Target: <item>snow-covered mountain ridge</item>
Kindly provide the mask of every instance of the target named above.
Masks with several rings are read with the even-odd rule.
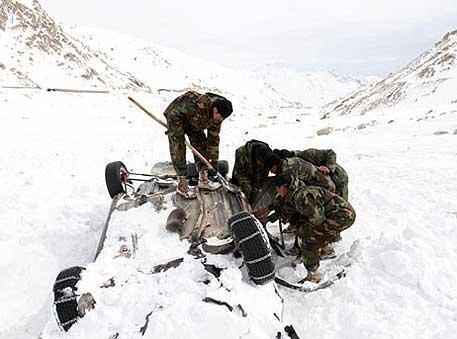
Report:
[[[94,51],[89,49],[85,44],[67,34],[62,27],[50,17],[36,0],[27,1],[5,0],[0,4],[0,84],[8,86],[57,87],[71,87],[125,89],[149,89],[145,85],[126,72],[122,72],[112,67]]]
[[[331,101],[335,101],[342,97],[362,88],[369,84],[368,82],[346,75],[341,75],[331,71],[301,72],[277,68],[279,69],[269,69],[257,72],[256,77],[263,80],[267,86],[270,86],[291,97],[293,100],[304,103],[308,107],[320,107],[327,104]]]
[[[448,33],[430,49],[397,72],[392,73],[384,79],[346,97],[340,100],[334,105],[326,107],[322,118],[327,118],[331,116],[352,114],[353,115],[364,115],[373,111],[396,106],[402,104],[409,105],[425,109],[433,109],[435,105],[451,104],[457,100],[457,95],[455,89],[457,85],[457,30]]]
[[[127,50],[121,47],[129,42],[117,36],[101,41],[92,34],[70,31],[73,41],[83,41],[91,65],[101,60],[109,64],[107,76],[103,65],[96,69],[103,81],[81,78],[87,69],[84,57],[78,56],[80,63],[56,72],[55,64],[62,61],[59,53],[26,46],[23,40],[33,30],[10,29],[20,16],[10,16],[8,7],[3,7],[1,23],[10,28],[0,31],[0,45],[7,39],[7,50],[1,50],[0,79],[9,85],[21,78],[24,84],[56,87],[56,81],[65,85],[114,89],[108,94],[61,93],[22,89],[0,89],[0,155],[3,186],[0,195],[0,246],[3,250],[0,259],[0,338],[23,339],[55,339],[223,338],[270,339],[286,325],[293,324],[300,338],[315,337],[326,339],[356,338],[453,339],[457,330],[456,282],[457,274],[456,242],[457,212],[456,170],[457,103],[439,99],[440,89],[428,96],[428,105],[419,110],[414,105],[418,92],[412,92],[402,105],[382,108],[386,116],[406,116],[390,124],[375,124],[369,129],[348,129],[342,132],[316,138],[317,117],[304,115],[292,120],[286,109],[277,115],[277,108],[288,102],[258,82],[249,82],[249,77],[224,71],[171,50],[146,47],[139,41]],[[355,252],[354,261],[346,277],[329,288],[310,294],[303,294],[278,287],[285,304],[279,306],[274,286],[256,287],[243,275],[240,260],[227,255],[211,259],[226,268],[219,282],[212,278],[208,285],[204,284],[207,274],[196,261],[187,255],[188,244],[164,228],[166,213],[158,214],[148,205],[114,221],[117,225],[139,233],[141,266],[128,259],[106,255],[104,260],[91,264],[110,203],[104,180],[104,167],[109,162],[122,159],[132,171],[148,171],[155,162],[169,159],[168,142],[163,130],[124,98],[127,91],[149,108],[161,112],[172,97],[187,86],[230,93],[235,104],[235,114],[223,125],[221,137],[221,158],[233,163],[235,149],[252,138],[268,141],[275,148],[303,149],[311,147],[335,149],[339,162],[348,172],[350,201],[357,213],[357,223],[342,234],[343,240],[336,245],[337,255]],[[59,330],[52,313],[52,287],[58,271],[74,265],[88,266],[84,289],[97,289],[98,305],[65,334]],[[137,268],[148,268],[179,257],[186,258],[180,269],[157,275],[141,275]],[[234,305],[242,304],[247,314],[202,302],[207,295]],[[298,282],[306,273],[302,265],[281,268],[277,272]],[[324,122],[356,126],[362,117],[349,115],[329,117]],[[33,16],[34,1],[19,1],[30,10],[22,9],[25,18]],[[103,282],[113,277],[108,269],[116,270],[116,286],[101,288]],[[147,87],[141,87],[129,78],[147,80]],[[115,71],[128,64],[130,75]],[[425,114],[411,122],[413,115]],[[140,333],[149,319],[149,328]],[[278,224],[269,227],[277,232]]]
[[[163,96],[163,101],[169,101],[171,97],[188,89],[217,92],[233,99],[239,107],[262,114],[287,108],[306,109],[322,105],[360,87],[360,81],[353,79],[348,79],[329,72],[319,72],[308,74],[286,71],[274,71],[264,74],[255,74],[228,69],[219,65],[191,57],[173,49],[165,48],[143,40],[102,31],[87,30],[80,28],[64,28],[50,17],[37,0],[4,0],[0,6],[0,85],[9,87],[61,88],[133,91],[145,91]]]

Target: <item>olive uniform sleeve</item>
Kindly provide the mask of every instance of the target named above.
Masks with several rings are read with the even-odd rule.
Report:
[[[332,149],[324,150],[315,149],[311,148],[312,149],[307,149],[303,151],[292,151],[296,156],[317,166],[325,166],[329,168],[332,173],[335,169],[336,163],[336,153]]]
[[[243,193],[247,196],[248,200],[252,199],[251,198],[252,190],[250,175],[247,170],[248,166],[245,165],[245,159],[244,155],[240,149],[237,149],[235,155],[235,162],[232,174],[232,178],[240,188]]]
[[[207,152],[208,160],[214,164],[216,164],[219,158],[219,151],[220,135],[219,137],[221,126],[221,121],[218,121],[212,118],[209,126],[207,130]]]

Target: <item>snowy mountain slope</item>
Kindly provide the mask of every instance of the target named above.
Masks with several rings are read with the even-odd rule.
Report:
[[[455,89],[457,85],[457,30],[448,33],[428,51],[424,53],[397,72],[392,73],[384,79],[341,100],[324,111],[323,118],[327,118],[331,116],[352,114],[353,115],[364,115],[376,110],[397,106],[401,104],[422,108],[433,109],[436,105],[449,104],[457,100]]]
[[[236,97],[240,107],[261,112],[266,109],[301,105],[290,101],[286,95],[280,95],[274,90],[265,87],[263,83],[247,75],[187,56],[177,51],[160,47],[143,41],[105,32],[95,35],[93,31],[80,34],[75,30],[65,30],[49,17],[37,1],[5,0],[0,7],[0,33],[1,37],[0,68],[0,85],[5,86],[18,86],[89,89],[94,88],[106,89],[155,91],[161,90],[170,97],[189,89],[218,92],[231,98]]]
[[[221,157],[232,162],[235,148],[252,137],[267,140],[275,147],[302,148],[308,147],[333,148],[350,176],[350,200],[358,213],[356,224],[343,234],[343,241],[336,246],[339,254],[346,252],[358,240],[356,260],[345,278],[328,289],[307,296],[280,288],[285,304],[283,325],[293,324],[301,338],[316,336],[324,338],[452,338],[457,329],[454,285],[457,273],[455,248],[457,219],[456,192],[452,183],[457,180],[456,172],[448,169],[457,166],[457,154],[453,151],[457,136],[457,116],[449,111],[444,115],[414,123],[403,121],[389,126],[379,125],[363,130],[352,130],[315,138],[314,121],[310,116],[300,123],[280,120],[264,120],[266,127],[249,130],[244,122],[228,122],[223,128]],[[92,259],[110,201],[105,188],[103,173],[105,163],[118,159],[123,160],[129,168],[140,172],[149,169],[153,162],[168,159],[167,141],[162,129],[142,114],[129,114],[134,109],[123,96],[34,92],[10,90],[0,96],[0,109],[11,113],[2,117],[0,133],[2,148],[0,174],[4,180],[0,210],[2,222],[0,241],[5,253],[0,260],[0,271],[8,273],[9,279],[0,280],[1,305],[10,305],[1,312],[0,338],[35,338],[47,322],[43,338],[61,338],[51,313],[51,286],[58,271],[72,265],[87,265]],[[235,287],[232,293],[218,289],[216,282],[200,287],[201,272],[189,258],[180,270],[148,278],[139,276],[129,260],[114,261],[119,277],[126,277],[130,281],[110,292],[100,289],[100,304],[66,335],[70,338],[106,338],[121,329],[125,338],[138,338],[148,312],[154,311],[145,337],[179,338],[197,336],[210,339],[216,332],[222,335],[244,334],[244,338],[274,337],[277,328],[263,325],[257,317],[272,311],[271,286],[257,288],[242,277],[230,256],[218,256],[217,260],[232,268],[225,273],[225,279]],[[187,245],[164,229],[165,216],[139,209],[130,219],[118,221],[133,227],[148,226],[140,247],[147,250],[142,263],[151,266],[178,256],[186,256]],[[198,301],[207,293],[216,293],[221,300],[240,300],[249,317]],[[105,259],[88,267],[89,280],[95,287],[104,277]],[[305,273],[302,267],[281,273],[299,280]],[[140,100],[160,103],[159,98],[145,96]],[[182,318],[179,326],[169,318],[174,314]],[[441,130],[448,134],[434,134]],[[177,273],[183,284],[177,282]],[[162,311],[153,305],[165,307]],[[180,288],[177,296],[174,287]]]
[[[86,68],[83,56],[69,69],[56,74],[66,85],[104,87],[123,89],[106,95],[57,93],[0,88],[0,125],[0,175],[4,180],[0,196],[0,245],[4,252],[0,259],[0,306],[0,338],[36,339],[44,327],[43,338],[154,338],[274,337],[278,328],[292,323],[301,337],[345,338],[453,338],[457,329],[454,283],[457,279],[456,253],[457,195],[455,188],[457,155],[454,150],[457,138],[457,103],[438,100],[437,93],[450,94],[439,88],[424,107],[417,109],[414,95],[421,93],[419,88],[394,108],[384,108],[381,113],[396,120],[375,123],[370,129],[347,128],[344,132],[315,138],[316,131],[322,123],[317,116],[298,115],[296,110],[279,109],[288,99],[244,76],[223,70],[165,49],[155,58],[156,48],[134,43],[131,56],[124,48],[120,54],[115,38],[101,42],[79,37],[70,41],[83,41],[90,63],[103,60],[110,64],[103,83],[93,79],[80,79]],[[357,212],[357,223],[343,234],[343,241],[337,245],[337,254],[352,253],[355,261],[346,277],[330,288],[306,296],[279,288],[284,300],[284,321],[279,324],[271,317],[277,301],[271,285],[255,288],[238,269],[239,262],[230,256],[217,256],[210,259],[228,267],[222,279],[232,292],[220,288],[216,281],[207,286],[200,281],[204,273],[198,263],[185,256],[188,245],[164,229],[166,213],[156,214],[147,205],[126,220],[114,220],[116,225],[143,232],[141,267],[151,267],[169,258],[185,257],[184,265],[178,270],[148,278],[138,274],[136,263],[126,260],[111,261],[109,256],[97,263],[91,264],[110,201],[104,182],[104,165],[112,160],[123,160],[133,171],[148,171],[152,164],[169,158],[167,140],[162,129],[126,100],[123,88],[130,86],[131,94],[148,108],[160,114],[176,92],[165,91],[149,93],[140,90],[115,69],[134,64],[135,53],[139,64],[128,71],[135,80],[152,63],[153,72],[144,75],[152,91],[163,87],[174,90],[183,86],[219,90],[232,96],[236,113],[222,126],[221,157],[233,163],[234,149],[251,138],[266,140],[274,147],[297,149],[310,147],[333,148],[350,176],[350,200]],[[88,282],[82,289],[91,289],[105,278],[105,267],[116,270],[119,277],[127,280],[112,290],[100,289],[99,305],[65,336],[58,332],[51,310],[53,281],[60,270],[73,265],[88,266]],[[60,59],[61,51],[47,52],[33,45],[24,55],[33,55],[39,62],[30,64],[15,51],[16,43],[8,40],[4,69],[11,81],[19,77],[10,67],[14,67],[24,75],[23,84],[46,86],[55,67],[52,60]],[[224,300],[241,302],[249,316],[201,302],[200,297],[213,293]],[[366,116],[330,116],[324,123],[356,127]],[[16,37],[20,41],[33,31],[14,29],[0,30],[1,37]],[[280,269],[280,274],[299,280],[305,273],[302,266]],[[148,312],[153,312],[148,330],[143,337],[140,332]],[[2,6],[0,20],[22,17],[7,15]],[[35,1],[20,1],[29,8],[37,5]],[[33,14],[19,6],[17,12]]]
[[[203,92],[207,91],[218,93],[237,101],[239,108],[260,113],[266,110],[280,109],[285,107],[300,108],[302,104],[291,100],[287,93],[282,94],[276,88],[266,87],[264,83],[249,74],[229,69],[207,61],[192,57],[173,49],[165,48],[143,40],[99,30],[85,30],[81,28],[74,28],[71,33],[78,37],[93,49],[98,51],[109,63],[122,70],[127,64],[129,71],[149,86],[152,90],[170,98],[190,89]]]
[[[79,28],[67,29],[56,23],[36,1],[6,0],[0,5],[0,85],[4,87],[26,87],[125,90],[157,92],[168,102],[170,98],[186,90],[210,91],[222,94],[238,102],[238,107],[252,114],[262,114],[266,111],[276,110],[279,114],[283,108],[301,108],[315,106],[334,99],[346,92],[360,86],[358,81],[338,76],[328,72],[317,73],[310,75],[299,75],[284,71],[271,72],[266,75],[252,74],[236,71],[186,55],[173,49],[164,48],[142,40],[102,31],[86,30]]]
[[[263,80],[267,86],[271,86],[281,92],[286,94],[294,100],[302,103],[307,107],[320,107],[330,102],[338,99],[367,85],[367,82],[348,76],[340,75],[330,71],[319,71],[308,73],[294,71],[286,69],[269,69],[255,74],[258,78]]]
[[[149,89],[145,85],[130,75],[113,68],[105,61],[81,42],[67,34],[45,11],[36,0],[27,1],[17,0],[3,0],[0,7],[0,84],[4,86],[33,85],[37,84],[42,87],[72,87],[120,89]]]

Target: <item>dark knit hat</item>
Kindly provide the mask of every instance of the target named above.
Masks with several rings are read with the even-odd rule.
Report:
[[[254,149],[254,157],[262,162],[264,162],[267,155],[271,154],[271,150],[269,146],[261,144],[261,145],[256,146]]]
[[[278,164],[281,162],[281,158],[279,156],[274,153],[270,151],[265,157],[264,160],[264,167],[268,169],[272,168],[273,166]]]
[[[232,103],[228,100],[224,98],[219,98],[215,100],[214,100],[212,104],[213,109],[214,107],[217,108],[219,114],[221,114],[224,118],[224,119],[230,116],[232,113],[233,112]]]
[[[284,172],[274,177],[273,182],[273,184],[275,187],[286,186],[288,189],[290,185],[292,180],[292,176],[290,173],[286,172]]]
[[[294,156],[294,153],[286,149],[274,149],[273,152],[282,158],[289,158]]]

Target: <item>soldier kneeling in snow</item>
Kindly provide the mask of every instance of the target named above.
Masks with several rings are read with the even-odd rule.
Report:
[[[268,179],[269,169],[278,158],[278,156],[274,154],[269,145],[264,142],[256,140],[250,140],[245,144],[236,149],[235,156],[235,161],[232,174],[231,182],[235,185],[239,186],[241,190],[246,196],[251,205],[259,195],[261,189]]]
[[[348,200],[348,176],[343,167],[336,163],[336,153],[330,149],[323,150],[310,148],[302,151],[291,151],[284,149],[275,149],[274,153],[278,155],[282,158],[290,158],[297,157],[316,166],[320,177],[330,177],[326,180],[331,180],[335,186],[335,193]]]
[[[350,227],[355,221],[356,214],[351,204],[339,196],[320,187],[312,186],[307,186],[302,182],[288,173],[279,174],[275,179],[274,184],[278,198],[272,207],[276,212],[283,222],[288,222],[296,227],[297,236],[301,241],[301,252],[305,266],[308,271],[308,274],[305,280],[317,282],[321,279],[318,270],[321,256],[332,249],[330,244],[338,239],[340,232]]]
[[[219,144],[220,140],[219,135],[222,121],[231,115],[233,110],[231,102],[225,98],[216,94],[210,93],[201,94],[193,91],[189,91],[178,97],[168,106],[164,113],[167,121],[168,129],[168,135],[171,159],[178,178],[178,182],[177,193],[187,198],[195,198],[196,196],[189,190],[186,178],[187,170],[186,157],[185,134],[189,137],[190,143],[206,158],[216,167],[219,154]],[[194,157],[196,162],[199,173],[199,188],[216,189],[215,184],[208,181],[208,169],[198,157]],[[205,135],[205,130],[207,130],[207,135]]]
[[[307,185],[312,186],[318,186],[335,193],[336,189],[335,184],[329,176],[324,174],[313,164],[298,157],[294,157],[282,158],[273,151],[269,159],[269,164],[267,167],[269,171],[277,175],[283,173],[288,173],[302,181]]]

